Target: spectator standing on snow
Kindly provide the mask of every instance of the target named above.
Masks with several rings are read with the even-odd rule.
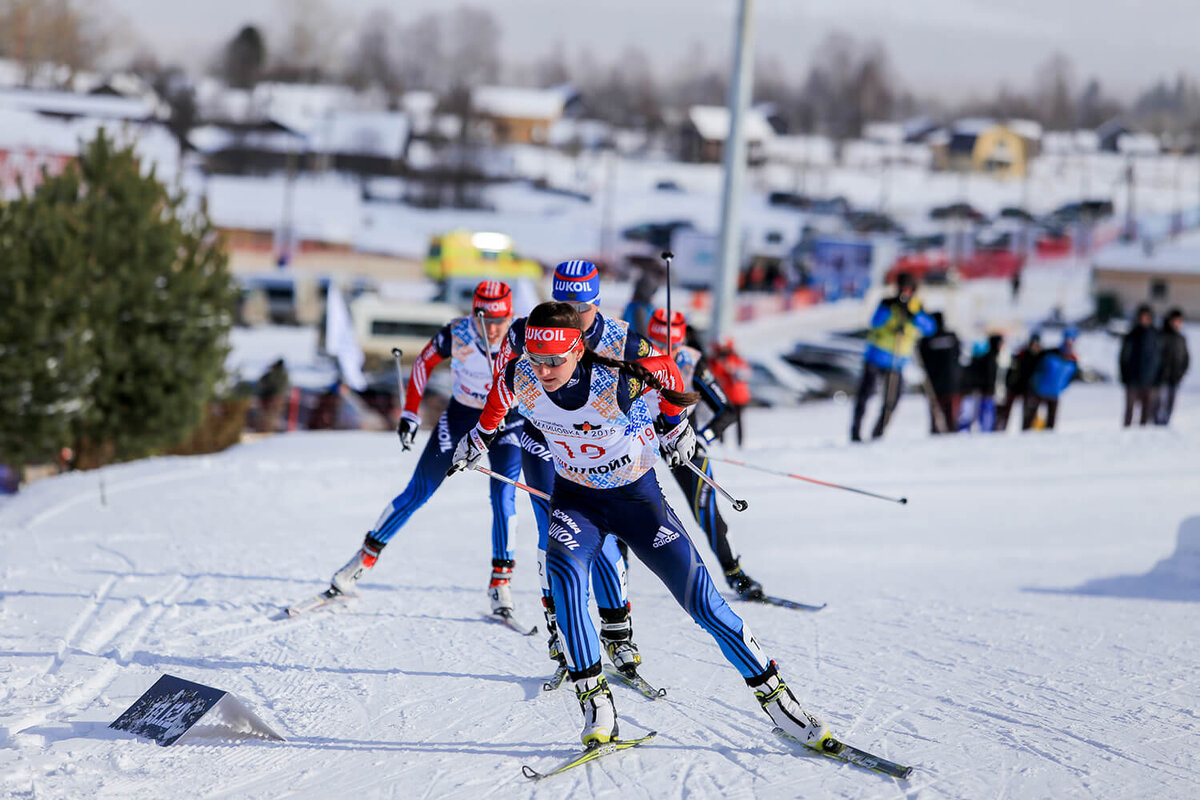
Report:
[[[654,310],[653,300],[662,282],[661,278],[653,268],[643,268],[642,273],[636,282],[631,298],[623,312],[622,320],[628,324],[631,330],[644,337],[647,333],[650,318]]]
[[[1162,355],[1160,348],[1159,333],[1153,326],[1153,314],[1149,305],[1143,304],[1137,308],[1134,327],[1123,338],[1119,358],[1120,379],[1125,388],[1125,406],[1123,423],[1126,428],[1132,424],[1135,406],[1140,406],[1139,424],[1144,426],[1150,422],[1153,416],[1154,388],[1157,382]]]
[[[1074,378],[1078,370],[1077,358],[1074,348],[1076,332],[1072,327],[1064,331],[1062,344],[1058,348],[1042,352],[1036,359],[1030,383],[1031,401],[1023,407],[1023,431],[1033,428],[1038,413],[1042,405],[1046,406],[1045,430],[1051,430],[1055,427],[1059,398],[1064,390]]]
[[[1156,382],[1156,424],[1167,425],[1172,414],[1177,390],[1189,366],[1189,355],[1186,338],[1182,332],[1183,312],[1175,307],[1166,315],[1160,334],[1161,361]]]
[[[284,360],[281,358],[276,360],[258,380],[254,391],[258,401],[258,430],[262,432],[275,432],[283,429],[283,414],[290,386],[290,379]]]
[[[961,374],[960,353],[960,340],[956,333],[945,328],[943,312],[934,312],[931,316],[934,323],[934,332],[920,341],[918,347],[922,364],[929,382],[930,421],[932,434],[949,433],[954,431],[961,400],[960,388]]]
[[[1033,333],[1024,348],[1014,356],[1005,377],[1006,393],[1004,401],[997,410],[996,429],[1001,431],[1006,430],[1009,418],[1017,399],[1022,401],[1023,417],[1033,400],[1031,394],[1031,383],[1033,371],[1042,351],[1041,339],[1039,333]]]
[[[998,334],[992,334],[985,343],[980,342],[966,370],[967,378],[964,382],[964,394],[969,393],[969,403],[965,403],[965,416],[960,422],[960,430],[970,430],[973,425],[978,424],[980,432],[990,432],[995,429],[996,417],[995,391],[999,368],[999,356],[1003,343],[1003,337]]]
[[[732,339],[727,339],[722,342],[714,343],[709,360],[709,366],[720,387],[725,393],[734,411],[737,430],[736,434],[738,447],[742,446],[744,438],[743,419],[743,411],[750,403],[752,398],[749,386],[750,368],[748,364],[735,350]]]
[[[902,368],[913,352],[917,337],[934,333],[934,320],[923,311],[920,300],[915,296],[916,280],[906,272],[897,275],[897,292],[894,297],[886,298],[880,302],[871,319],[864,356],[863,370],[856,398],[851,427],[851,442],[861,442],[860,428],[868,400],[874,392],[877,381],[882,380],[884,385],[880,414],[872,433],[872,439],[881,438],[903,391]]]

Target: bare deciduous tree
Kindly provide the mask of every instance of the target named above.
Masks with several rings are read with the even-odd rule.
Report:
[[[390,105],[395,105],[404,87],[394,55],[394,43],[398,40],[399,31],[393,16],[385,9],[374,9],[364,19],[348,58],[346,78],[350,85],[361,90],[374,85],[382,88],[387,94]]]
[[[1052,130],[1070,130],[1076,125],[1076,115],[1073,94],[1073,69],[1070,59],[1061,52],[1056,52],[1038,67],[1035,73],[1033,94],[1035,107],[1041,120]]]
[[[18,62],[23,66],[25,83],[30,84],[42,66],[55,65],[68,68],[60,76],[62,85],[68,85],[76,73],[92,67],[105,52],[109,38],[95,9],[77,0],[0,0],[0,55]]]
[[[279,80],[317,82],[336,74],[339,55],[339,45],[343,31],[343,18],[332,11],[326,0],[278,0],[284,21],[282,35],[272,38],[280,42],[269,73]]]

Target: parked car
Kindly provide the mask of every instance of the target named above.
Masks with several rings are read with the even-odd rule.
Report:
[[[831,396],[826,381],[811,371],[788,363],[778,356],[767,355],[748,358],[750,373],[749,384],[753,405],[768,407],[783,407],[796,405],[806,400]]]
[[[987,216],[966,202],[957,202],[942,206],[934,207],[929,213],[930,218],[938,220],[959,219],[977,223],[986,222]]]

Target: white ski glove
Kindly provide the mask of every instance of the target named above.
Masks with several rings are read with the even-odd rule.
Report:
[[[496,437],[496,432],[487,433],[475,426],[458,442],[453,457],[453,461],[447,473],[448,476],[464,470],[473,470],[487,453],[491,442]]]
[[[694,457],[697,447],[697,443],[693,429],[686,418],[672,428],[661,416],[656,425],[658,429],[661,453],[671,467],[680,466],[689,461]]]
[[[418,415],[406,411],[401,414],[401,417],[398,423],[397,431],[403,450],[407,451],[411,448],[415,441],[415,437],[420,423],[420,419]]]

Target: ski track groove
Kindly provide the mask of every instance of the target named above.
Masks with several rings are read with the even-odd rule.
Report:
[[[138,598],[134,601],[122,600],[134,606],[133,614],[120,624],[108,625],[98,631],[91,650],[104,652],[89,652],[81,647],[72,648],[73,652],[102,659],[100,666],[80,683],[66,689],[55,702],[28,713],[5,727],[18,734],[35,726],[55,721],[71,709],[97,698],[118,675],[121,667],[128,665],[128,657],[123,655],[120,644],[113,645],[128,633],[127,648],[133,648],[144,637],[150,626],[165,610],[168,604],[189,584],[184,578],[176,578],[160,593],[147,601]],[[71,636],[78,635],[93,625],[99,618],[100,609],[112,599],[111,592],[117,581],[110,577],[90,600],[71,629]],[[65,654],[62,658],[56,657],[45,674],[50,675],[57,674],[66,662]]]

